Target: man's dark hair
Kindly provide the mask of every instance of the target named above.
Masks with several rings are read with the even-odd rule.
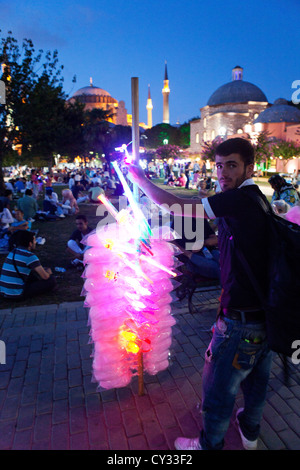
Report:
[[[19,230],[16,232],[17,236],[15,241],[15,245],[18,246],[20,246],[26,248],[28,248],[30,242],[33,242],[35,235],[35,234],[36,233],[25,230]]]
[[[86,223],[87,223],[87,219],[85,215],[83,214],[79,214],[76,216],[76,220],[82,220]]]
[[[32,195],[33,193],[31,189],[26,189],[25,191],[25,195],[33,196]]]
[[[235,153],[240,155],[245,165],[254,164],[254,149],[250,142],[245,139],[241,138],[230,138],[218,145],[214,154],[225,157],[231,154]]]
[[[9,197],[8,196],[13,194],[12,190],[10,189],[5,189],[4,194],[5,197]]]

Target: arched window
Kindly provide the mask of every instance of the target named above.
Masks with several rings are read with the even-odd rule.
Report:
[[[198,143],[199,143],[199,133],[197,132],[195,136],[195,142]]]
[[[203,139],[206,143],[207,139],[207,132],[204,132],[203,135]]]
[[[214,140],[215,138],[215,130],[212,130],[211,133],[211,140]]]

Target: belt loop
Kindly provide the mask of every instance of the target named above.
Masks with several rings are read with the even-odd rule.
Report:
[[[242,324],[246,324],[246,319],[245,312],[244,311],[240,311]]]

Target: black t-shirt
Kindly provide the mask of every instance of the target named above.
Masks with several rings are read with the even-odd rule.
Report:
[[[80,230],[76,229],[72,234],[70,237],[70,240],[72,240],[76,241],[81,249],[83,250],[85,247],[86,246],[81,243],[80,243],[83,238],[94,229],[90,228],[92,227],[88,227],[87,232],[86,234],[83,234]]]
[[[248,276],[235,250],[233,236],[248,262],[253,274],[264,292],[267,286],[267,269],[268,259],[267,254],[268,232],[267,218],[262,209],[246,193],[254,190],[259,198],[262,193],[256,184],[250,184],[242,187],[226,191],[207,198],[210,207],[215,217],[219,218],[218,227],[218,244],[220,251],[221,283],[222,287],[221,306],[225,308],[242,309],[261,309],[261,304]]]

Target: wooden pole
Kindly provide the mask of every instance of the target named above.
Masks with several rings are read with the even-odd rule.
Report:
[[[139,163],[139,105],[139,79],[136,77],[131,77],[131,86],[132,108],[132,146],[133,160],[136,165],[140,164]],[[133,184],[133,192],[135,200],[138,204],[139,198],[138,188],[137,184]]]
[[[140,350],[138,353],[138,394],[139,396],[143,396],[144,394],[144,386],[143,367],[143,354]]]
[[[139,101],[139,79],[136,77],[131,77],[131,86],[132,108],[132,146],[133,160],[135,165],[139,165]],[[143,352],[139,350],[137,360],[138,358],[138,395],[143,397],[144,393],[144,388],[143,365]],[[138,188],[137,184],[133,184],[133,195],[136,203],[140,202],[139,201],[139,197]]]

